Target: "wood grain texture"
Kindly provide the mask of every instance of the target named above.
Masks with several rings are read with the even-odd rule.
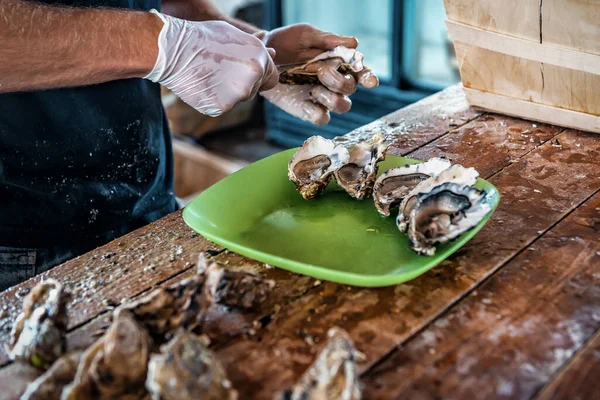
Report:
[[[539,42],[540,36],[540,11],[539,0],[509,0],[505,1],[489,0],[444,0],[447,18],[450,20],[477,27],[487,30],[534,41]]]
[[[544,43],[566,47],[589,53],[600,54],[600,2],[597,0],[543,0],[542,7],[542,42]]]
[[[530,399],[600,327],[600,255],[598,251],[600,194],[596,194],[580,208],[534,243],[461,303],[401,347],[392,356],[368,373],[363,380],[369,388],[366,399],[388,398],[401,399],[423,398],[516,399]],[[584,372],[586,367],[577,368],[577,372]],[[572,398],[573,391],[570,387],[568,398]],[[569,385],[578,385],[570,379]],[[578,379],[585,380],[585,374]]]
[[[553,381],[535,398],[539,400],[561,399],[568,400],[577,400],[596,399],[600,398],[600,380],[597,379],[600,375],[600,330],[596,334],[584,348],[577,354],[569,365],[556,376]]]

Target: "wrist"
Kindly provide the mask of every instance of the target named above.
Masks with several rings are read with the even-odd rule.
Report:
[[[132,67],[135,71],[137,77],[145,77],[153,70],[157,61],[159,53],[159,37],[165,24],[164,18],[154,10],[151,12],[143,13],[142,12],[140,18],[145,20],[137,26],[143,27],[141,45],[143,46],[143,50],[138,53],[138,57],[134,60]]]

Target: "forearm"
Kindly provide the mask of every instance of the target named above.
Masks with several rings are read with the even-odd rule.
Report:
[[[0,0],[0,92],[24,91],[87,85],[115,80],[145,76],[153,67],[158,53],[157,39],[163,24],[158,18],[150,13],[100,9],[94,10],[48,6],[19,0]]]
[[[260,29],[248,23],[228,16],[224,14],[209,0],[163,0],[162,5],[162,12],[175,17],[193,21],[201,21],[218,20],[227,22],[241,30],[247,33],[254,34],[260,31]]]

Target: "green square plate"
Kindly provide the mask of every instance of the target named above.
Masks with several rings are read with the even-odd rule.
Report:
[[[413,279],[435,266],[461,247],[481,229],[492,213],[474,229],[462,235],[453,242],[438,246],[435,257],[419,256],[409,249],[407,236],[397,230],[394,216],[384,218],[378,214],[371,199],[359,201],[348,196],[333,180],[320,198],[306,201],[297,192],[287,176],[287,164],[297,149],[290,149],[256,162],[220,181],[202,193],[184,209],[183,218],[190,227],[206,238],[239,254],[298,273],[321,279],[352,285],[370,287],[394,285]],[[381,173],[392,167],[420,161],[400,157],[388,156],[379,164]],[[475,187],[487,190],[494,211],[498,205],[499,195],[495,187],[481,178]]]

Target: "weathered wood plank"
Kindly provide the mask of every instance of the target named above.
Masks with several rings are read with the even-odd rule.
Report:
[[[368,388],[367,399],[388,398],[456,398],[483,399],[497,398],[526,399],[532,397],[600,327],[600,217],[600,194],[597,194],[580,208],[534,243],[467,298],[402,347],[384,362],[365,375],[364,381]],[[566,392],[566,398],[573,398],[570,387]],[[568,383],[577,386],[575,378]],[[585,374],[578,379],[585,380]]]
[[[552,382],[540,392],[536,399],[541,400],[560,399],[571,400],[600,399],[600,382],[598,378],[600,375],[600,330],[590,341],[574,358],[564,370],[560,372]]]
[[[593,135],[567,131],[557,136],[561,146],[548,142],[517,162],[505,168],[491,179],[501,192],[502,202],[493,219],[473,240],[439,267],[406,284],[382,289],[360,289],[325,283],[305,295],[282,312],[257,339],[237,339],[219,351],[219,355],[229,367],[230,377],[247,397],[268,398],[276,391],[292,383],[311,361],[328,328],[337,325],[349,331],[358,348],[366,354],[367,362],[361,369],[367,369],[396,346],[424,327],[433,319],[488,277],[600,187],[600,144]],[[461,161],[468,165],[482,165],[495,158],[481,155],[485,148],[496,148],[500,151],[508,151],[503,147],[481,142],[466,146],[465,139],[469,134],[467,125],[456,134],[455,144],[447,143],[443,151],[454,153],[454,149],[471,147],[455,154],[471,154],[472,161],[461,155]],[[435,155],[439,150],[434,142],[417,152],[422,156]]]
[[[204,250],[221,248],[194,233],[182,220],[178,212],[55,268],[50,271],[0,294],[0,343],[6,343],[12,323],[20,311],[23,294],[41,279],[53,278],[63,282],[74,294],[73,304],[69,309],[70,327],[80,326],[94,318],[105,309],[102,301],[109,300],[118,302],[124,298],[131,298],[193,266],[199,253]],[[479,111],[470,108],[460,87],[454,86],[350,133],[347,137],[337,138],[349,145],[354,141],[367,139],[377,132],[385,132],[389,140],[394,140],[405,151],[413,150],[480,115]],[[9,362],[3,346],[0,350],[0,366]]]

